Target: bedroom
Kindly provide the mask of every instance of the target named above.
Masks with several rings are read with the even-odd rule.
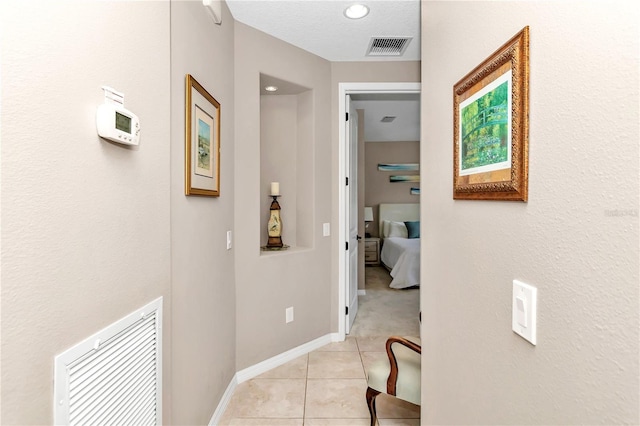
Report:
[[[365,236],[360,245],[359,298],[362,305],[354,324],[354,331],[357,335],[365,328],[370,329],[375,328],[371,323],[363,326],[363,322],[370,322],[372,316],[367,311],[367,302],[373,297],[386,297],[386,303],[378,302],[377,307],[389,305],[393,313],[416,318],[419,307],[419,209],[420,195],[419,168],[420,147],[419,136],[419,117],[420,102],[418,94],[380,94],[354,97],[355,108],[359,110],[360,126],[363,137],[359,138],[358,191],[358,204],[362,226],[359,234]],[[385,327],[390,333],[413,329],[399,320],[396,331],[391,327]],[[405,221],[414,226],[410,236],[406,227]],[[398,247],[397,243],[412,246],[408,250]],[[405,317],[404,322],[413,321]]]

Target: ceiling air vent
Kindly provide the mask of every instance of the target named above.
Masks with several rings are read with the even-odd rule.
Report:
[[[412,38],[413,37],[372,37],[366,53],[367,56],[402,56]]]
[[[386,123],[393,122],[396,118],[396,116],[384,116],[381,120],[381,122]]]

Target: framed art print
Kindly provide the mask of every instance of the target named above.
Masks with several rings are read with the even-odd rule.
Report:
[[[185,140],[185,195],[220,196],[220,105],[189,73],[186,77],[186,89]]]
[[[453,199],[511,200],[528,201],[528,163],[529,93],[529,28],[526,27],[517,34],[482,63],[460,80],[454,87],[454,150]]]

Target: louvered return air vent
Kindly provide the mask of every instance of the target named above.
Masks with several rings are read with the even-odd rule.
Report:
[[[161,395],[162,391],[162,337],[162,297],[132,313],[56,357],[55,362],[54,404],[54,424],[75,425],[160,425],[162,421]]]
[[[396,116],[384,116],[380,121],[384,123],[388,123],[393,122],[396,118]]]
[[[412,39],[412,37],[373,37],[370,42],[366,55],[369,56],[402,56],[404,53],[409,43]]]

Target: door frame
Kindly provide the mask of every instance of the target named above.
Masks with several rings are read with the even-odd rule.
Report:
[[[386,94],[421,93],[421,82],[385,82],[347,82],[339,83],[338,106],[339,158],[338,162],[339,172],[338,184],[339,182],[338,201],[339,208],[338,223],[338,328],[338,338],[343,341],[346,337],[346,319],[345,308],[347,304],[347,293],[348,289],[347,282],[349,272],[348,267],[348,250],[345,250],[345,242],[349,239],[348,230],[349,218],[346,217],[346,180],[348,169],[346,162],[347,139],[346,130],[346,96],[356,94]]]
[[[345,135],[348,141],[355,139],[355,143],[346,143],[345,148],[345,172],[348,172],[350,177],[348,186],[345,184],[345,202],[346,234],[348,245],[346,252],[347,272],[349,277],[346,281],[345,293],[347,310],[345,314],[345,335],[349,333],[358,311],[358,288],[360,280],[359,245],[361,239],[359,221],[359,187],[358,176],[359,166],[358,162],[359,140],[365,136],[360,134],[357,113],[350,95],[346,95],[345,100],[345,110],[348,114],[348,121],[345,117]]]

